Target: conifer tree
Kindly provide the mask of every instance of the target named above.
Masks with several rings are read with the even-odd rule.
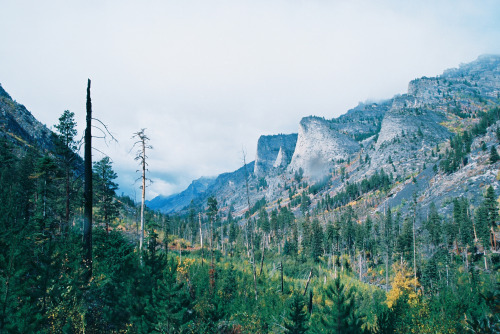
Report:
[[[500,160],[500,157],[494,144],[493,146],[492,144],[491,148],[489,160],[491,164],[493,164]]]
[[[496,244],[495,229],[496,229],[498,220],[499,220],[498,205],[497,201],[495,199],[495,193],[493,187],[489,186],[487,189],[485,196],[484,204],[487,210],[487,217],[488,225],[490,229],[491,233],[491,244],[493,249],[496,249]]]
[[[183,327],[193,316],[193,312],[191,309],[191,305],[188,294],[183,283],[177,281],[177,270],[178,266],[174,258],[170,258],[167,262],[165,267],[162,271],[162,275],[152,293],[152,300],[147,309],[147,313],[155,316],[150,318],[152,331],[162,333],[175,333],[182,332]]]
[[[441,227],[442,229],[441,222],[441,218],[438,213],[437,209],[433,201],[430,206],[430,209],[428,221],[426,223],[426,229],[428,230],[430,238],[430,242],[435,248],[438,247],[441,239],[441,232],[442,234]]]
[[[65,174],[65,213],[64,226],[63,224],[62,229],[66,234],[69,226],[71,187],[72,165],[77,157],[75,153],[77,149],[77,143],[74,139],[77,133],[76,127],[77,123],[74,119],[74,113],[67,110],[65,110],[59,119],[59,123],[55,127],[58,132],[56,143],[56,152],[61,158]]]
[[[361,320],[356,313],[356,308],[353,289],[346,289],[343,283],[342,284],[339,276],[325,290],[325,298],[332,304],[329,306],[325,306],[320,322],[322,326],[321,332],[331,334],[355,334],[363,332],[361,326],[362,324]]]
[[[318,219],[314,219],[313,222],[312,226],[311,255],[314,261],[317,262],[319,261],[319,257],[323,254],[323,244],[324,234],[323,229],[320,225]]]
[[[118,204],[114,199],[116,189],[118,189],[118,185],[114,181],[117,177],[116,173],[113,171],[111,162],[108,156],[94,163],[94,170],[96,190],[94,194],[98,211],[96,215],[105,223],[107,233],[109,233],[109,226],[111,221],[118,216]]]
[[[289,334],[302,334],[307,332],[308,328],[307,324],[309,315],[305,308],[305,304],[304,297],[297,293],[295,293],[291,298],[291,302],[290,302],[284,325],[285,329],[284,333]]]

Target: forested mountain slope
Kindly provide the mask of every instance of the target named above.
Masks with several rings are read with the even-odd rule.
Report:
[[[53,151],[38,143],[35,130],[39,126],[28,113],[1,89],[3,135],[0,139],[0,316],[0,333],[433,333],[496,333],[500,331],[499,167],[500,116],[499,99],[500,57],[488,56],[437,77],[411,81],[408,93],[383,102],[361,104],[335,120],[305,117],[298,134],[262,138],[256,161],[213,179],[198,180],[175,204],[190,202],[186,208],[168,216],[152,210],[145,210],[145,241],[142,248],[139,239],[140,210],[130,198],[116,196],[116,174],[108,157],[93,163],[93,198],[91,240],[91,276],[85,261],[87,243],[82,242],[83,189],[78,167],[71,163],[76,151],[74,114],[64,111],[56,128]]]

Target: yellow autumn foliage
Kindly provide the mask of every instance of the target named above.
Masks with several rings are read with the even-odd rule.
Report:
[[[195,259],[187,258],[186,258],[181,262],[178,256],[177,258],[178,263],[177,272],[183,277],[187,277],[189,273],[189,269],[195,261]]]
[[[393,267],[393,269],[396,274],[391,284],[391,290],[387,293],[386,298],[387,298],[386,302],[389,308],[392,308],[395,303],[403,294],[407,294],[409,298],[409,303],[414,304],[418,299],[418,294],[416,291],[419,286],[418,280],[414,277],[412,272],[409,271],[405,264],[401,265],[396,263]]]

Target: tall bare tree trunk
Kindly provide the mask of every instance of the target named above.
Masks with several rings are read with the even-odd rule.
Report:
[[[263,267],[265,251],[265,241],[266,235],[267,234],[263,233],[262,248],[261,261],[260,265],[260,269],[259,276],[261,276],[263,271]]]
[[[146,140],[142,139],[142,157],[143,155],[142,164],[142,186],[141,207],[141,218],[140,216],[141,221],[140,230],[141,228],[140,235],[140,252],[142,252],[144,240],[144,211],[145,199],[146,177],[146,148],[145,141]]]
[[[201,213],[199,213],[199,220],[200,234],[200,238],[201,250],[202,258],[201,263],[203,267],[204,261],[204,254],[203,241],[202,224],[201,217]]]
[[[413,220],[413,254],[414,272],[415,284],[414,288],[416,292],[417,277],[416,258],[416,246],[415,227],[415,222],[416,208]]]
[[[85,268],[84,278],[86,282],[89,282],[92,276],[92,199],[92,146],[91,142],[92,138],[91,133],[92,107],[91,103],[90,90],[91,82],[88,78],[86,106],[86,127],[84,141],[85,139],[84,158],[84,220],[83,243],[84,250],[83,263]]]
[[[140,257],[142,260],[142,253],[144,242],[144,230],[145,224],[144,220],[145,200],[146,178],[146,157],[147,159],[146,150],[147,148],[151,149],[153,147],[147,144],[147,142],[149,139],[145,133],[145,128],[140,131],[135,133],[133,137],[137,137],[138,141],[133,145],[140,144],[140,148],[136,154],[135,160],[139,160],[141,165],[142,173],[142,184],[141,205],[140,224],[139,245],[139,249]]]
[[[311,268],[306,284],[305,290],[304,291],[303,296],[305,296],[310,282],[312,276],[313,268]]]
[[[251,232],[251,239],[250,241],[251,247],[250,246],[251,251],[251,258],[253,275],[254,285],[255,299],[258,300],[258,296],[256,278],[256,267],[255,263],[254,246],[254,232],[253,221],[252,223]],[[250,211],[251,206],[250,205],[249,189],[248,180],[248,174],[246,164],[246,157],[244,152],[243,151],[243,156],[245,172],[246,191],[247,195],[248,210]],[[248,220],[251,221],[251,217],[249,216]]]

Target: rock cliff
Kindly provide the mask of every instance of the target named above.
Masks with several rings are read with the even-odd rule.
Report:
[[[273,168],[287,167],[291,160],[297,141],[297,134],[284,135],[280,134],[281,135],[261,136],[259,139],[257,145],[257,151],[255,160],[254,173],[257,176],[264,176]]]
[[[300,123],[297,144],[290,164],[288,168],[292,171],[297,171],[301,168],[306,176],[320,177],[327,173],[336,161],[346,159],[360,148],[359,144],[348,136],[335,129],[332,122],[322,118],[310,116],[302,119]]]

